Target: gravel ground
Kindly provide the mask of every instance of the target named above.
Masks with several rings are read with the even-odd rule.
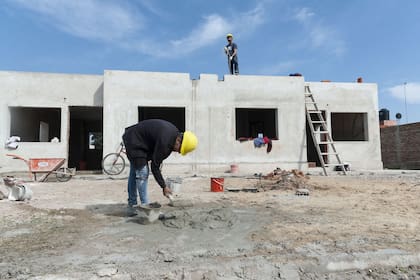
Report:
[[[191,207],[170,207],[152,177],[149,181],[149,198],[162,204],[161,210],[169,219],[146,225],[140,216],[126,217],[125,207],[127,198],[126,181],[84,176],[66,182],[28,183],[33,191],[33,199],[27,202],[0,201],[0,279],[420,279],[420,173],[379,173],[365,172],[343,176],[311,176],[304,185],[310,192],[310,196],[297,196],[293,187],[287,187],[261,192],[234,192],[210,193],[210,179],[206,177],[185,177],[178,198],[193,202]],[[266,183],[255,178],[225,178],[225,188],[247,189]]]

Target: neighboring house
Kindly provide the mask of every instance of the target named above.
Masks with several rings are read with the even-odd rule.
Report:
[[[317,162],[315,149],[307,127],[305,115],[304,88],[308,85],[325,116],[342,159],[356,169],[382,169],[378,115],[377,84],[359,83],[339,83],[305,82],[303,77],[259,76],[226,76],[219,81],[217,75],[201,74],[198,80],[191,80],[188,74],[124,71],[106,71],[102,75],[85,75],[19,72],[0,72],[0,139],[6,140],[13,135],[20,136],[22,140],[17,150],[9,151],[2,146],[0,152],[4,154],[11,152],[27,158],[42,157],[67,157],[69,167],[91,170],[100,169],[102,155],[115,151],[120,143],[124,128],[141,120],[151,118],[162,118],[171,121],[181,130],[189,129],[195,132],[199,140],[197,151],[185,157],[174,154],[165,163],[165,168],[183,172],[223,172],[232,163],[238,164],[243,172],[264,172],[277,167],[288,169],[295,168],[304,170],[308,169],[308,161]],[[265,148],[255,149],[252,141],[239,142],[240,137],[255,138],[259,132],[273,139],[273,149],[268,155]],[[0,155],[0,172],[25,169],[24,163]],[[59,139],[58,143],[49,142],[55,137]]]

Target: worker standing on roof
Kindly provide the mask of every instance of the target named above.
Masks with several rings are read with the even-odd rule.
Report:
[[[133,215],[136,213],[132,206],[137,205],[137,192],[139,193],[141,204],[145,205],[149,204],[147,191],[147,187],[149,172],[148,162],[151,162],[151,170],[155,179],[162,189],[164,196],[169,197],[171,191],[166,185],[161,173],[160,168],[163,161],[174,151],[184,155],[192,151],[196,148],[198,142],[196,136],[191,131],[186,131],[182,133],[171,123],[164,120],[154,119],[142,121],[135,125],[126,128],[123,136],[123,140],[126,148],[127,156],[130,162],[130,172],[128,180],[128,215]]]
[[[228,57],[228,62],[230,74],[234,74],[237,75],[239,74],[238,61],[237,53],[238,49],[236,44],[233,41],[233,35],[230,33],[226,35],[226,36],[228,43],[224,48],[225,52]]]

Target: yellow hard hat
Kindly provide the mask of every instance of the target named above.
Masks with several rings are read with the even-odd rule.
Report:
[[[231,37],[233,38],[233,34],[229,33],[226,35],[226,38]]]
[[[181,155],[185,155],[195,149],[198,143],[198,140],[196,136],[193,132],[189,131],[185,131],[183,134],[183,138],[180,150]]]

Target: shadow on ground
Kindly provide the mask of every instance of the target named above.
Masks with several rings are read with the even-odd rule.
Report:
[[[108,216],[123,217],[127,217],[127,204],[122,203],[119,203],[115,204],[100,204],[90,205],[85,208],[95,214],[102,214]]]

